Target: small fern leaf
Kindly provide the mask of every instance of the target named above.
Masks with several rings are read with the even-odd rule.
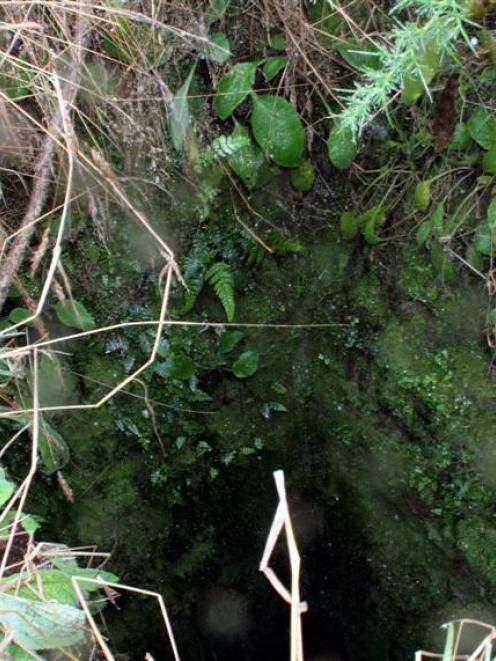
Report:
[[[216,295],[224,308],[228,322],[233,321],[235,310],[234,287],[232,272],[230,265],[223,262],[217,262],[210,267],[206,274],[205,279],[212,287]]]

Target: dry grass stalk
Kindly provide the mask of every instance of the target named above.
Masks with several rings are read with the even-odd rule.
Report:
[[[294,534],[285,491],[284,473],[281,469],[273,473],[279,499],[279,503],[275,513],[260,565],[260,570],[267,578],[275,590],[291,606],[290,629],[290,661],[303,661],[303,642],[301,620],[301,614],[307,611],[307,603],[300,601],[299,579],[300,571],[300,558]],[[269,566],[269,562],[274,548],[284,528],[290,561],[291,579],[291,587],[289,591]]]
[[[70,174],[73,168],[74,135],[70,123],[70,110],[73,106],[79,87],[83,57],[89,36],[89,23],[83,12],[76,17],[76,36],[72,49],[72,66],[67,79],[61,85],[54,69],[52,76],[52,82],[56,91],[58,102],[58,106],[53,116],[49,118],[50,130],[47,130],[35,168],[35,177],[30,199],[25,213],[21,223],[22,232],[17,235],[7,255],[0,271],[0,309],[2,308],[8,295],[11,283],[23,260],[34,230],[35,222],[42,212],[48,197],[56,151],[56,143],[54,138],[58,133],[63,133],[70,164]],[[71,190],[70,181],[68,181],[66,194],[66,198],[70,198]],[[54,256],[59,257],[54,249]],[[60,225],[64,224],[61,218]],[[77,4],[81,8],[81,3]]]
[[[107,661],[114,661],[114,657],[102,635],[89,608],[88,603],[80,587],[80,583],[88,582],[108,588],[119,590],[125,590],[136,594],[140,594],[157,599],[175,661],[180,661],[179,655],[172,628],[163,598],[159,593],[122,584],[109,582],[85,577],[73,576],[71,579],[90,626],[104,656]]]
[[[415,661],[426,661],[429,659],[440,659],[443,661],[454,661],[461,659],[468,661],[490,661],[493,657],[494,640],[496,640],[496,627],[487,624],[481,621],[467,618],[454,620],[442,626],[448,630],[448,636],[452,636],[451,645],[447,637],[447,644],[444,653],[434,653],[422,651],[417,651],[415,655]],[[460,649],[462,646],[464,632],[469,627],[481,629],[489,631],[471,653],[461,653]],[[469,639],[473,640],[475,636],[471,635]]]

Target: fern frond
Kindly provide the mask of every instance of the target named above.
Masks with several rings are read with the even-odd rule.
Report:
[[[205,276],[205,280],[211,285],[214,291],[224,308],[228,322],[231,322],[234,317],[235,308],[234,287],[232,272],[230,265],[224,262],[217,262],[210,267]]]
[[[277,230],[269,231],[267,242],[270,246],[276,255],[285,255],[293,253],[300,254],[304,252],[304,246],[294,239],[283,234]],[[252,266],[257,266],[263,261],[267,254],[267,251],[250,237],[249,241],[244,253],[244,260],[247,265]]]
[[[213,151],[217,157],[224,158],[230,157],[237,151],[250,145],[251,143],[248,135],[242,134],[237,135],[228,135],[230,136],[222,135],[218,136],[213,142],[211,146]]]

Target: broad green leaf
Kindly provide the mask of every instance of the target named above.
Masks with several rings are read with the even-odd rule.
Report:
[[[431,220],[430,219],[421,223],[418,228],[416,234],[416,240],[418,245],[424,245],[431,232],[432,228]]]
[[[482,168],[484,173],[491,174],[496,174],[496,145],[492,149],[484,154],[482,162]]]
[[[434,234],[439,239],[443,234],[445,230],[444,223],[444,213],[445,215],[444,203],[440,202],[436,207],[431,217],[430,221],[431,229]]]
[[[291,171],[291,184],[295,189],[303,192],[307,192],[311,190],[315,181],[315,171],[311,162],[305,159],[299,166]]]
[[[252,62],[237,63],[227,74],[223,76],[218,85],[214,99],[214,107],[220,119],[224,120],[228,118],[232,113],[244,100],[252,90],[255,78],[256,68],[256,64]]]
[[[425,91],[425,86],[423,81],[420,77],[412,75],[404,76],[402,82],[403,84],[402,99],[406,104],[410,105],[416,102],[422,95]]]
[[[366,71],[370,69],[379,69],[381,62],[380,50],[373,44],[369,41],[365,41],[360,43],[353,39],[349,39],[344,42],[339,43],[336,48],[340,56],[351,66],[361,71]]]
[[[430,204],[430,195],[431,181],[427,180],[418,183],[415,189],[414,196],[416,207],[421,211],[425,212],[428,208]]]
[[[440,51],[437,36],[427,34],[424,39],[420,39],[418,44],[414,50],[416,54],[415,70],[404,75],[402,80],[403,86],[402,100],[408,104],[414,103],[427,91],[427,87],[434,77],[438,70],[440,62]]]
[[[29,533],[33,533],[40,527],[40,523],[32,516],[27,515],[23,514],[20,520],[20,524],[25,531]],[[7,539],[10,531],[9,525],[13,523],[15,516],[15,512],[9,512],[5,517],[0,525],[0,539]]]
[[[496,229],[496,196],[494,197],[493,197],[488,207],[487,212],[487,222],[491,229]]]
[[[205,18],[208,25],[210,25],[220,20],[225,13],[230,3],[230,0],[211,0],[207,9],[205,13]]]
[[[474,240],[474,248],[481,254],[489,256],[493,255],[495,251],[496,241],[496,197],[493,197],[488,207],[487,211],[486,218],[477,230]]]
[[[70,453],[69,447],[61,435],[49,424],[44,420],[42,420],[40,426],[39,451],[46,473],[50,474],[64,467],[67,463],[69,459]]]
[[[6,648],[6,652],[9,656],[8,657],[9,661],[33,661],[33,655],[25,651],[21,648],[13,643]],[[44,661],[45,657],[42,657],[38,655],[37,660]]]
[[[352,211],[346,211],[341,215],[340,220],[340,229],[342,234],[345,239],[350,240],[356,237],[359,231],[360,219],[356,217]]]
[[[263,153],[260,147],[252,142],[248,129],[237,122],[230,138],[237,140],[245,136],[247,144],[233,151],[231,155],[227,156],[227,160],[229,165],[232,169],[240,178],[249,190],[256,188],[258,175],[260,168],[264,162],[264,158]]]
[[[13,641],[31,650],[52,649],[74,645],[83,642],[86,636],[85,617],[81,610],[68,605],[51,602],[37,602],[5,594],[0,593],[0,622],[4,629],[11,631],[13,635]]]
[[[84,331],[93,330],[96,326],[95,321],[93,317],[83,304],[75,300],[65,300],[55,304],[54,308],[58,318],[61,323],[68,327],[78,329]]]
[[[266,96],[260,97],[254,96],[254,106],[251,118],[251,124],[254,136],[266,155],[278,165],[285,167],[297,167],[302,161],[305,144],[305,133],[296,108],[284,98],[277,96]]]
[[[82,578],[99,579],[105,582],[118,583],[119,581],[119,577],[112,573],[96,568],[88,568],[80,567],[74,564],[69,563],[59,559],[54,559],[53,563],[61,573],[70,579],[71,576]],[[102,588],[95,583],[87,581],[81,581],[80,584],[86,592],[94,592]]]
[[[244,333],[240,331],[234,330],[236,331],[226,331],[220,336],[219,341],[219,347],[220,351],[224,353],[228,353],[234,349],[244,337]]]
[[[165,375],[175,379],[184,380],[189,380],[194,375],[195,369],[194,362],[189,356],[179,353],[171,353],[164,365]]]
[[[453,150],[463,150],[468,148],[472,140],[470,133],[467,126],[465,122],[458,122],[455,127],[453,135],[448,145],[448,149]]]
[[[6,478],[4,469],[0,465],[0,507],[11,497],[14,492],[15,487],[13,483]]]
[[[327,144],[328,154],[330,162],[339,170],[344,170],[349,168],[356,156],[358,150],[357,148],[356,137],[353,130],[349,127],[343,125],[338,122],[335,123],[330,132]]]
[[[489,150],[496,147],[496,118],[494,113],[481,106],[477,106],[470,116],[467,122],[467,126],[470,136],[484,149]]]
[[[31,317],[32,313],[28,309],[24,308],[14,308],[9,315],[9,320],[13,323],[17,323],[22,322]]]
[[[266,80],[270,81],[278,75],[278,73],[284,69],[288,62],[288,58],[285,56],[275,56],[265,61],[262,67],[262,70]]]
[[[240,379],[244,379],[250,377],[255,374],[258,368],[259,357],[257,352],[253,351],[247,351],[242,353],[234,363],[232,368],[235,376]]]
[[[49,570],[39,570],[37,575],[41,581],[42,590],[40,595],[44,600],[55,601],[62,604],[75,605],[78,603],[77,597],[69,576],[68,576],[57,570],[51,569]],[[34,582],[34,590],[24,584],[18,592],[18,596],[27,599],[38,601],[37,595],[40,591],[38,584]]]
[[[224,32],[213,32],[209,38],[209,43],[207,51],[207,55],[210,60],[216,63],[225,63],[231,56],[230,43]]]
[[[196,61],[191,68],[188,76],[182,86],[178,89],[173,98],[173,102],[168,117],[168,125],[173,145],[177,151],[181,151],[188,135],[190,123],[190,118],[188,96],[191,84],[196,67]]]
[[[270,36],[269,40],[271,48],[278,51],[285,51],[287,47],[286,37],[283,33],[279,32],[274,34]]]
[[[494,240],[493,233],[485,222],[478,229],[474,238],[474,247],[477,252],[483,255],[490,256],[494,253],[493,246]]]
[[[386,213],[384,209],[381,205],[377,205],[366,212],[361,219],[363,226],[362,232],[365,239],[370,245],[375,245],[380,242],[380,238],[377,236],[376,231],[379,227],[383,225],[386,219]]]

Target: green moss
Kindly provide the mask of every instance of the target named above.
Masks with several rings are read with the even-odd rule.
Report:
[[[401,261],[398,272],[396,275],[397,283],[406,296],[413,300],[424,301],[429,303],[433,303],[439,298],[439,281],[434,266],[427,256],[420,252],[418,248],[407,245],[401,250]]]
[[[494,521],[483,518],[466,515],[464,520],[459,523],[457,527],[458,546],[464,553],[470,565],[483,576],[486,581],[493,585],[496,580],[496,557],[494,551],[496,544],[496,527]]]

